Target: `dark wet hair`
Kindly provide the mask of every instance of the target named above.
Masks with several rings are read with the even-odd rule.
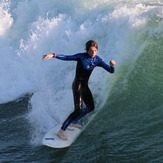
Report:
[[[90,40],[85,44],[86,48],[85,50],[88,51],[90,47],[95,47],[98,51],[98,45],[94,40]]]

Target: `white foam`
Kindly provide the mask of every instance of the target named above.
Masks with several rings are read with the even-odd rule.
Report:
[[[13,22],[13,20],[10,13],[9,12],[9,4],[7,3],[4,3],[0,4],[0,21],[1,19],[0,24],[0,36],[1,36],[5,35],[7,31],[11,26]]]

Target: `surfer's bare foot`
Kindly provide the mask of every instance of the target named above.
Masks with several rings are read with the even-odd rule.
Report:
[[[65,135],[65,131],[61,129],[60,131],[59,129],[58,136],[63,140],[68,140],[67,136]]]
[[[72,123],[68,126],[72,127],[81,128],[84,127],[79,124]]]

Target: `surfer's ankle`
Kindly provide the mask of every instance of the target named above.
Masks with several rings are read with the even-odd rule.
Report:
[[[80,130],[83,126],[79,124],[72,123],[68,126],[73,127],[80,128]]]
[[[65,131],[61,129],[60,131],[59,129],[58,136],[63,140],[68,140],[67,136],[65,135]]]

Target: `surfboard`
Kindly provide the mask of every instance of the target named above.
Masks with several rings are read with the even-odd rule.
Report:
[[[82,129],[75,127],[68,127],[66,131],[65,130],[66,137],[67,135],[68,140],[63,140],[60,138],[59,137],[57,134],[61,126],[59,125],[53,128],[43,137],[42,141],[43,145],[44,145],[54,148],[63,148],[68,147],[76,140],[80,133],[81,133]]]

